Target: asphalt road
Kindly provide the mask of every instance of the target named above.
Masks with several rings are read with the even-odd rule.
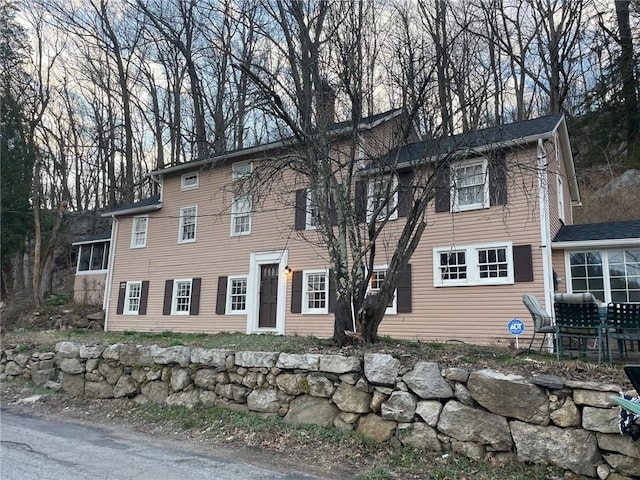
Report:
[[[0,479],[5,480],[205,480],[311,480],[315,478],[301,473],[275,471],[231,459],[188,450],[186,443],[156,439],[124,430],[113,431],[86,425],[53,421],[11,413],[5,410],[0,410]]]

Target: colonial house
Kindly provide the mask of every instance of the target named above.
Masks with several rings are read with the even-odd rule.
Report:
[[[559,288],[579,292],[599,281],[590,267],[597,257],[584,253],[599,250],[603,269],[638,262],[640,246],[638,221],[632,237],[615,242],[599,236],[584,238],[578,226],[572,226],[572,205],[580,202],[567,126],[561,114],[474,131],[438,140],[418,141],[402,146],[392,143],[402,113],[392,111],[362,120],[358,137],[382,158],[392,151],[399,163],[390,181],[402,185],[404,174],[416,165],[434,163],[445,155],[457,159],[448,166],[447,183],[438,190],[427,211],[427,228],[400,280],[393,302],[389,306],[378,333],[400,338],[489,344],[509,342],[508,321],[520,317],[526,324],[523,342],[534,330],[521,298],[524,293],[535,294],[551,312],[555,278],[565,279]],[[285,191],[274,188],[259,202],[234,192],[233,181],[248,175],[259,162],[282,153],[291,141],[282,141],[221,154],[157,170],[150,174],[160,187],[160,195],[106,213],[113,219],[108,260],[100,271],[105,277],[104,304],[107,331],[236,332],[331,336],[333,327],[332,303],[335,295],[325,249],[308,240],[314,232],[313,205],[302,184]],[[371,281],[372,291],[384,280],[386,265],[406,215],[398,198],[389,206],[394,212],[384,229]],[[78,277],[86,277],[94,264],[91,243],[81,244]],[[621,298],[620,288],[602,287],[602,301]],[[638,277],[634,287],[627,288],[627,300],[637,298]],[[368,184],[368,202],[377,186]],[[600,283],[608,281],[601,268]]]

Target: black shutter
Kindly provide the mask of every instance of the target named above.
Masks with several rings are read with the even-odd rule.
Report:
[[[173,280],[166,280],[165,283],[164,295],[163,308],[163,315],[170,315],[171,313],[172,306],[173,284]]]
[[[505,151],[500,151],[490,160],[489,169],[490,205],[503,205],[507,203],[507,183],[506,160]]]
[[[149,286],[149,281],[142,281],[141,288],[141,292],[139,308],[138,313],[140,315],[146,315],[147,311],[148,296]]]
[[[438,173],[439,177],[437,178],[435,196],[435,213],[444,212],[450,212],[450,196],[451,192],[450,175],[450,171],[448,167],[442,170]]]
[[[295,230],[305,230],[306,226],[306,202],[307,196],[306,189],[300,189],[295,191]]]
[[[532,248],[530,244],[526,245],[513,246],[513,259],[514,281],[517,282],[529,282],[534,281],[532,257]]]
[[[198,315],[199,313],[200,294],[201,286],[201,278],[193,278],[192,281],[191,290],[190,315]]]
[[[406,217],[411,207],[411,203],[413,198],[412,191],[413,171],[406,171],[398,173],[398,217]]]
[[[330,220],[331,226],[336,226],[338,223],[338,218],[337,213],[336,204],[335,200],[332,195],[330,198]]]
[[[411,313],[412,309],[412,292],[411,269],[411,264],[407,264],[403,271],[401,273],[398,281],[397,292],[397,313]]]
[[[119,285],[118,299],[117,304],[117,308],[116,313],[120,315],[123,314],[124,310],[124,305],[125,299],[127,282],[120,282]]]
[[[355,214],[357,223],[362,223],[366,222],[367,200],[368,181],[365,179],[356,181],[355,188]]]
[[[336,299],[336,281],[335,274],[334,270],[330,269],[328,277],[329,282],[328,299],[328,313],[335,313]]]
[[[303,271],[294,271],[292,278],[292,285],[291,308],[291,313],[301,313],[302,309],[302,291]]]
[[[228,278],[227,276],[218,276],[218,281],[216,299],[216,306],[215,313],[218,315],[224,315],[226,311],[226,298]]]

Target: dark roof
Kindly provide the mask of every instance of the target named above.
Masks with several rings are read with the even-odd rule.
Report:
[[[231,157],[235,157],[251,153],[258,151],[263,152],[288,146],[295,145],[298,141],[295,136],[288,136],[281,139],[266,143],[248,147],[233,150],[229,150],[209,156],[194,158],[178,165],[168,166],[161,169],[150,172],[151,175],[156,174],[164,174],[187,169],[197,166],[207,164],[217,165],[226,161]],[[372,128],[378,122],[395,117],[400,114],[403,110],[398,108],[362,118],[358,125],[358,130],[364,130]],[[328,131],[333,135],[338,135],[342,133],[341,131],[351,126],[352,121],[345,121],[332,124]]]
[[[101,232],[89,236],[83,237],[73,242],[74,245],[81,243],[89,243],[110,240],[111,236],[111,230],[107,231]]]
[[[549,133],[555,130],[562,117],[561,113],[534,119],[469,131],[465,133],[452,136],[418,142],[402,147],[389,155],[389,161],[393,158],[392,163],[398,162],[400,164],[415,161],[421,159],[446,155],[461,149],[465,150],[483,147],[496,144],[513,142],[517,143],[525,139]]]
[[[124,212],[128,212],[130,210],[136,210],[143,209],[147,207],[152,207],[160,205],[160,195],[153,195],[153,196],[131,203],[123,205],[115,209],[106,212],[101,215],[104,216],[108,216]]]
[[[562,226],[554,238],[553,242],[571,242],[586,241],[611,240],[640,238],[640,220],[633,220],[629,221],[623,221],[600,223],[569,225]]]

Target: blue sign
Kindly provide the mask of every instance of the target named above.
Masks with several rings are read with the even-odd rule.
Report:
[[[508,322],[507,329],[512,335],[516,335],[517,336],[522,334],[525,330],[525,325],[520,319],[516,318],[514,318]]]

